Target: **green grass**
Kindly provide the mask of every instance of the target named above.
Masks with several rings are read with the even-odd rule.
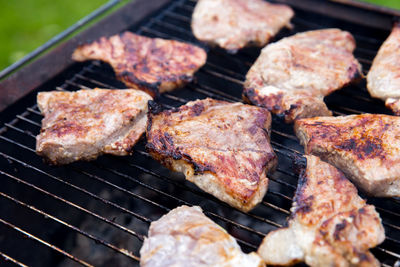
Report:
[[[0,69],[2,69],[23,57],[25,55],[30,52],[70,26],[83,17],[107,2],[107,0],[75,0],[61,1],[39,0],[0,0]]]
[[[30,52],[70,26],[83,17],[107,2],[107,0],[70,0],[66,1],[36,0],[0,0],[0,69],[4,68],[18,60]],[[390,7],[400,9],[400,0],[363,0],[371,3],[384,5]]]
[[[363,0],[364,2],[368,2],[370,3],[384,6],[397,9],[400,9],[400,0]]]

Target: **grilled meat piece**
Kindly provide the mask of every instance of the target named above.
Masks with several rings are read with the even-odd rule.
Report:
[[[299,118],[312,117],[320,115],[331,115],[323,100],[325,96],[361,77],[361,66],[351,53],[355,48],[355,41],[350,33],[336,29],[326,29],[301,33],[283,39],[267,46],[262,50],[261,54],[246,76],[243,95],[244,100],[259,106],[268,108],[271,112],[285,116],[286,122],[291,122]]]
[[[392,32],[388,38],[383,44],[379,50],[377,55],[374,60],[370,70],[367,76],[367,88],[372,97],[379,98],[384,101],[387,107],[393,110],[396,115],[400,115],[400,51],[399,47],[400,41],[400,23],[396,23],[393,28]]]
[[[192,20],[192,30],[197,39],[206,42],[217,45],[228,50],[236,51],[250,44],[262,47],[273,37],[277,34],[279,30],[285,26],[290,26],[290,20],[294,14],[293,10],[289,6],[283,5],[271,4],[262,0],[199,0],[193,13]]]
[[[154,97],[163,92],[172,90],[179,87],[192,80],[193,75],[199,68],[205,64],[207,55],[204,50],[196,46],[189,44],[172,40],[166,40],[158,38],[151,38],[134,34],[130,32],[125,32],[108,38],[103,37],[92,43],[79,46],[73,53],[72,58],[77,61],[94,60],[101,60],[107,62],[113,67],[118,79],[125,83],[128,87],[145,91]]]
[[[65,164],[79,160],[91,160],[104,153],[116,155],[128,155],[135,144],[145,131],[147,120],[147,102],[152,99],[146,92],[138,90],[110,90],[97,88],[92,90],[82,90],[75,92],[40,92],[37,97],[37,103],[44,117],[41,131],[36,140],[36,152],[47,159],[51,164]]]
[[[302,261],[311,266],[342,266],[380,266],[378,261],[368,250],[384,241],[385,236],[379,215],[373,205],[367,205],[365,201],[358,196],[356,188],[346,178],[341,172],[331,165],[314,156],[306,156],[306,167],[300,176],[298,187],[296,192],[292,209],[292,214],[289,220],[289,226],[269,233],[263,241],[258,251],[267,264],[278,265],[289,265]]]
[[[165,111],[157,115],[150,114],[147,131],[147,148],[151,155],[172,170],[184,173],[187,180],[193,182],[200,188],[236,208],[246,211],[251,209],[261,201],[267,191],[268,181],[266,171],[273,169],[277,163],[277,158],[270,144],[269,132],[271,123],[271,116],[267,109],[242,104],[208,99],[193,101],[174,110]]]
[[[335,117],[319,117],[308,119],[296,120],[295,127],[296,134],[305,148],[305,153],[309,154],[313,154],[320,157],[344,172],[357,186],[369,194],[375,196],[400,196],[400,118],[395,116],[370,114],[365,114],[361,115],[355,115]]]
[[[180,267],[201,267],[199,266],[231,267],[235,266],[258,267],[265,266],[262,260],[256,253],[244,254],[241,250],[235,239],[231,236],[222,228],[204,215],[200,207],[194,207],[182,206],[172,210],[158,220],[151,223],[148,236],[145,240],[140,251],[140,266],[145,267],[165,267],[169,266]]]

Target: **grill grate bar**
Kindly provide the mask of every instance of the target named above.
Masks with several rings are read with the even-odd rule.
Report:
[[[223,67],[217,65],[207,61],[206,66],[209,66],[213,68],[221,71],[227,73],[231,77],[237,79],[241,81],[244,81],[246,75],[238,73]]]
[[[228,76],[222,74],[208,69],[207,68],[203,68],[199,70],[202,71],[206,73],[210,74],[216,77],[225,79],[226,80],[237,84],[241,86],[243,85],[243,81],[239,80],[235,78],[232,78]]]
[[[292,201],[292,198],[283,194],[279,192],[271,191],[267,191],[272,194],[280,197],[285,199],[286,200]]]
[[[170,11],[166,11],[165,14],[165,15],[170,16],[177,19],[181,20],[181,21],[190,23],[191,21],[192,20],[187,17],[179,14],[177,14],[175,13]]]
[[[170,209],[163,206],[131,192],[115,185],[104,180],[96,176],[83,171],[79,171],[84,174],[97,179],[122,191],[150,203],[163,209],[169,211]],[[254,234],[264,237],[265,234],[243,225],[233,221],[214,213],[205,211],[205,213],[228,223],[241,229],[246,230]],[[173,198],[184,204],[188,205],[192,205],[191,203],[181,200],[154,188],[139,182],[144,186],[168,197]],[[253,217],[277,227],[283,226],[267,219],[252,215]],[[0,151],[0,155],[24,165],[24,163],[13,157],[4,154]],[[250,244],[243,240],[237,238],[238,242],[239,242],[253,248],[257,248],[255,246]],[[133,178],[127,175],[125,175],[114,170],[107,169],[117,175],[127,177]],[[19,144],[22,147],[31,151],[31,152],[35,152],[34,150],[27,147],[23,145]],[[95,195],[94,197],[103,201],[109,201]],[[21,133],[27,134],[24,130],[18,129]],[[143,240],[143,236],[136,236],[141,240]],[[146,222],[151,222],[148,218],[142,217],[146,219]],[[5,139],[7,142],[7,138],[0,136],[1,139]],[[34,137],[33,133],[28,136]],[[64,183],[68,183],[62,180],[60,180]],[[13,129],[17,129],[12,125]],[[34,169],[36,167],[30,166]],[[53,176],[49,174],[45,175]],[[72,183],[71,185],[75,187]],[[82,189],[80,190],[87,191]],[[18,144],[19,143],[13,143]]]
[[[377,210],[379,210],[388,214],[395,216],[400,217],[400,213],[398,213],[385,209],[381,207],[377,207],[376,205]]]
[[[19,266],[22,267],[28,267],[28,266],[11,257],[4,253],[0,251],[0,255],[5,261],[14,263],[14,264]]]
[[[124,174],[112,169],[103,167],[96,165],[99,168],[106,170],[115,174],[123,177],[135,182],[146,188],[150,189],[160,194],[176,200],[177,201],[187,205],[192,205],[192,204],[175,197],[148,185],[143,183],[132,177],[128,175]],[[100,181],[110,186],[123,192],[131,195],[137,198],[150,203],[163,209],[168,211],[171,210],[161,205],[142,197],[122,188],[111,183],[97,176],[78,169],[76,168],[72,168],[85,175]],[[209,215],[216,217],[239,228],[249,231],[261,236],[265,236],[265,234],[244,226],[235,222],[219,216],[217,214],[208,212]],[[250,216],[256,219],[267,223],[276,227],[281,227],[282,225],[267,219],[247,213],[240,211],[242,213]],[[166,177],[164,177],[146,169],[140,168],[140,170],[144,172],[152,175],[165,181],[171,180]],[[12,125],[6,124],[6,125],[15,130],[28,135],[33,138],[36,137],[31,133],[27,133],[27,132]],[[177,183],[174,184],[177,185],[193,192],[197,194],[201,193],[187,187],[181,186]],[[281,212],[283,210],[267,202],[265,202],[267,206],[274,207]],[[140,151],[148,157],[151,158],[151,156],[146,152]],[[138,166],[133,164],[127,163],[136,168],[140,167]],[[229,206],[222,202],[221,202],[222,205]],[[210,196],[204,193],[203,196]],[[33,153],[34,151],[32,148],[31,150]]]
[[[122,212],[129,214],[143,221],[144,222],[150,223],[152,221],[151,220],[145,217],[131,211],[121,206],[96,195],[84,189],[65,181],[60,178],[50,174],[20,160],[8,155],[1,152],[0,151],[0,155],[7,159],[17,162],[23,166],[27,168],[32,169],[49,177],[57,181],[83,193],[102,202],[119,210]],[[36,152],[34,150],[21,144],[14,142],[14,141],[0,135],[0,139],[2,139],[19,146],[32,152]]]
[[[284,185],[293,189],[297,188],[296,187],[279,179],[274,179],[271,175],[270,179],[277,183]],[[151,158],[151,157],[147,152],[139,150],[137,150],[135,151],[147,157]],[[278,167],[277,166],[277,171],[279,171],[286,174],[287,173],[291,175],[292,175],[297,178],[297,176],[294,176],[294,174],[287,172],[283,170]],[[275,148],[274,149],[275,151]]]
[[[156,22],[162,26],[164,26],[167,28],[178,31],[188,36],[189,38],[190,39],[195,40],[195,39],[192,33],[183,28],[179,25],[174,25],[167,22],[158,23],[157,20],[153,19],[152,23]],[[369,55],[374,56],[376,55],[376,51],[371,49],[359,47],[359,46],[355,48],[357,52],[362,52]],[[370,39],[357,34],[352,34],[355,38],[356,39]],[[186,22],[191,23],[191,18],[189,17],[183,16],[185,19],[181,19]],[[371,65],[372,61],[368,60],[369,59],[361,58],[364,60],[369,63],[367,64]],[[168,14],[170,15],[172,13],[178,16],[182,16],[172,11]],[[292,30],[296,33],[302,32],[304,30],[300,31]],[[312,28],[315,29],[322,29],[320,25],[318,28]],[[292,19],[292,23],[297,24]],[[311,29],[306,29],[309,30],[313,30]]]
[[[79,228],[69,224],[64,221],[45,212],[33,206],[27,204],[8,195],[4,193],[0,192],[0,196],[1,196],[19,205],[36,212],[37,213],[41,215],[45,218],[49,218],[54,221],[90,239],[94,241],[98,244],[100,244],[109,248],[121,254],[134,260],[139,261],[139,257],[136,256],[127,250],[119,248],[111,244],[106,241],[95,236],[80,229]],[[1,174],[9,176],[8,175],[8,174],[1,171],[0,172]]]
[[[169,178],[159,174],[135,164],[129,162],[125,160],[121,159],[122,160],[127,164],[143,172],[151,175],[157,178],[172,184],[178,187],[191,192],[197,195],[204,197],[210,197],[210,195],[202,191],[199,191],[183,185],[177,182],[175,182]],[[265,205],[275,209],[282,212],[286,213],[286,210],[283,209],[276,206],[266,201],[261,202]],[[223,202],[219,202],[223,205],[228,206]],[[262,221],[265,221],[264,217]]]
[[[277,147],[279,147],[283,149],[287,150],[298,155],[302,156],[303,154],[299,151],[295,149],[287,147],[288,146],[283,145],[271,140],[271,145],[272,143],[275,147],[273,148],[276,149],[278,152],[283,154],[287,156],[288,157],[292,157],[292,156],[289,152],[289,154],[284,152],[279,149],[274,148]]]
[[[27,122],[40,128],[41,128],[41,124],[31,120],[25,117],[20,115],[16,115],[17,118],[23,121]]]
[[[229,220],[214,213],[205,211],[205,213],[213,217],[215,217],[219,219],[229,223],[239,228],[244,229],[260,236],[265,236],[265,234],[261,232],[257,231],[254,230],[243,225],[237,223],[231,220]],[[260,221],[262,221],[277,227],[283,226],[279,224],[264,218],[254,215],[250,213],[247,213],[237,210],[241,213],[249,216]],[[177,199],[181,202],[188,205],[194,205],[192,204],[187,202],[179,199]],[[220,204],[225,205],[223,206],[230,207],[226,203],[222,202]],[[191,191],[197,194],[199,193],[194,190],[190,190]],[[160,175],[155,175],[157,174],[153,173],[156,177],[160,177]],[[188,188],[187,187],[184,189],[189,190]]]
[[[94,266],[82,260],[77,258],[65,251],[33,235],[14,225],[0,218],[0,223],[1,223],[14,230],[20,233],[26,237],[30,239],[34,240],[50,248],[55,251],[84,266],[92,267]]]
[[[218,98],[221,98],[226,101],[231,102],[233,101],[242,102],[242,99],[233,97],[228,95],[232,100],[228,98],[224,97],[226,95],[222,92],[212,88],[208,87],[207,90],[213,89],[213,92],[220,93],[221,96],[217,96],[213,94],[207,96]],[[189,102],[189,100],[173,95],[167,92],[162,95],[170,99],[177,101],[181,103],[185,103]],[[293,140],[297,141],[297,137],[272,129],[271,131],[281,136],[289,138]],[[91,89],[87,87],[80,84],[74,83],[72,84],[75,86],[84,89]],[[87,78],[86,77],[79,74],[80,75],[75,75],[78,77],[82,79],[87,81],[91,81],[91,79]],[[91,70],[87,69],[92,73],[96,73],[97,74],[94,70],[90,69]],[[112,88],[116,88],[109,85],[105,84],[103,85],[108,86]],[[193,86],[191,86],[191,88],[196,88]],[[112,78],[108,76],[107,76],[107,78]],[[202,92],[208,92],[203,90]],[[36,113],[38,113],[37,110]]]
[[[49,192],[32,184],[22,180],[18,180],[18,182],[24,184],[29,187],[34,189],[44,194],[71,206],[78,210],[79,210],[94,217],[94,218],[98,219],[119,229],[136,237],[138,240],[143,241],[144,239],[143,235],[139,234],[134,231],[114,222],[99,215],[78,205],[60,197]]]
[[[226,218],[210,212],[205,212],[205,213],[222,220],[228,222],[237,227],[248,231],[263,237],[266,234],[253,230],[253,229],[246,226],[241,225],[237,223],[227,219]],[[238,238],[235,239],[241,244],[253,249],[257,249],[257,246],[256,246]],[[6,158],[19,163],[25,165],[25,164],[17,159],[10,156],[4,154],[0,152],[0,155]],[[11,177],[17,179],[18,179],[18,181],[41,191],[44,192],[44,190],[26,182],[15,177]],[[109,202],[109,201],[95,195],[91,196],[97,199],[101,199],[104,203],[104,201]],[[141,242],[144,239],[142,235],[137,234],[135,235]],[[120,207],[120,209],[122,208],[125,213],[133,214],[134,213],[124,208]],[[142,217],[144,222],[150,223],[151,221],[152,220],[145,218],[147,217]],[[10,176],[8,174],[4,173],[0,170],[0,174],[4,174],[8,176]],[[67,203],[68,202],[61,198],[58,199],[62,200],[62,201]],[[117,206],[119,205],[113,203],[112,206]],[[164,209],[168,211],[171,209],[165,208]],[[186,202],[186,204],[190,205],[191,204]],[[4,138],[1,135],[0,138]],[[81,189],[82,190],[86,191],[87,190]],[[134,216],[138,218],[137,216],[133,215]],[[61,181],[65,183],[67,182]],[[108,219],[102,218],[106,220]],[[159,204],[156,205],[160,206]]]
[[[239,228],[244,229],[260,236],[265,236],[265,234],[237,223],[233,221],[226,218],[220,216],[212,212],[205,211],[205,213],[213,217],[217,218],[233,225]],[[183,204],[192,206],[193,204],[180,199],[168,194],[148,185],[142,185],[147,188],[152,190],[158,193],[173,199]],[[267,223],[277,227],[283,226],[274,222],[258,216],[254,215],[250,213],[246,213],[238,210],[240,212],[244,214],[248,215],[253,218]],[[135,179],[130,176],[108,168],[102,168],[120,176],[122,176],[130,180],[131,180]],[[158,178],[162,175],[157,175],[156,173],[152,172],[150,173],[156,177]],[[228,205],[222,202],[221,203],[221,204],[227,207],[229,207]],[[189,190],[194,193],[198,193],[194,190]],[[187,186],[185,189],[188,190]]]
[[[386,249],[384,249],[378,246],[378,247],[373,248],[381,251],[398,259],[400,259],[400,254],[396,253]]]
[[[206,197],[207,195],[206,193],[198,191],[174,182],[169,179],[137,165],[126,161],[125,162],[129,165],[146,173],[163,180],[174,184],[174,185],[190,191],[198,195]],[[92,175],[84,171],[74,168],[78,172],[82,173],[88,176],[98,180],[109,185],[117,188],[122,191],[126,193],[131,194],[130,192],[98,177],[99,176]],[[166,196],[171,197],[180,202],[183,201],[152,187],[145,184],[129,176],[127,176],[128,179],[133,180],[137,183],[145,187],[155,191]],[[270,207],[282,212],[286,214],[290,214],[290,212],[277,206],[267,202],[263,200],[262,204]],[[35,135],[32,134],[7,123],[5,123],[6,126],[12,129],[28,135],[31,137],[35,138]],[[119,227],[123,230],[137,237],[142,241],[144,236],[139,235],[124,227],[117,224],[113,226]],[[377,209],[390,214],[396,216],[400,217],[400,214],[378,207],[376,207]],[[400,230],[400,227],[395,225],[383,222],[383,224],[391,228],[395,229]],[[112,224],[116,224],[100,216],[99,216],[97,218]],[[41,114],[30,108],[27,109],[36,112],[39,116]],[[112,169],[104,168],[105,169],[115,173]],[[284,196],[286,199],[292,200],[290,197]],[[92,216],[98,216],[94,213],[91,213]],[[169,210],[168,208],[162,207],[165,210]],[[71,205],[75,205],[74,203],[68,203]],[[261,221],[266,221],[263,217]],[[119,175],[126,175],[118,173],[116,173]],[[58,197],[53,195],[53,197],[58,198]],[[78,206],[79,209],[84,209]],[[90,210],[85,212],[90,213]],[[154,203],[155,206],[159,204]],[[272,224],[276,227],[278,225]],[[400,242],[396,240],[394,242]],[[290,172],[286,174],[291,174]],[[189,204],[188,202],[184,204]],[[48,192],[45,193],[48,194]]]
[[[42,116],[41,112],[31,107],[28,107],[27,109],[28,111],[37,115],[38,115]],[[37,108],[38,108],[36,104],[34,107]]]
[[[243,86],[243,81],[231,76],[220,73],[209,69],[206,63],[206,66],[200,69],[199,71],[209,74],[210,74],[218,78],[221,78],[227,81],[232,82],[241,86]],[[155,35],[163,38],[167,38],[171,36],[168,34],[163,33],[153,29],[150,29],[146,27],[142,27],[145,32],[148,32]],[[334,108],[345,111],[346,112],[351,114],[352,113],[361,114],[365,112],[353,109],[340,106],[335,106],[333,105]],[[370,60],[364,59],[360,57],[357,57],[358,60],[363,63],[369,64],[373,63]],[[334,114],[339,115],[346,115],[348,114],[340,112],[337,110],[333,110]],[[182,39],[174,36],[174,38],[180,41],[186,41]],[[340,94],[341,94],[341,90],[336,91]],[[354,95],[349,95],[353,98],[354,98]]]
[[[201,93],[208,96],[218,98],[222,98],[226,101],[232,102],[233,101],[237,101],[241,102],[242,100],[240,99],[220,91],[204,85],[198,85],[204,88],[204,90],[201,88],[196,87],[191,84],[186,85],[191,89]],[[91,73],[102,76],[103,77],[109,79],[113,79],[113,77],[104,75],[104,73],[96,71],[90,68],[86,67],[85,66],[85,70]],[[75,75],[78,77],[83,80],[90,82],[95,81],[82,75]],[[174,96],[177,100],[179,98],[175,96],[168,92],[167,92],[162,95],[168,97],[172,99]],[[117,88],[113,86],[108,84],[102,83],[101,87],[102,86],[103,86],[116,89]],[[83,89],[83,85],[77,84],[78,83],[73,83],[74,87],[78,87]],[[189,101],[184,99],[185,103]],[[181,101],[183,100],[179,100],[177,101]],[[208,92],[211,91],[212,93]],[[96,66],[99,67],[101,66]],[[173,106],[168,106],[171,107]]]
[[[164,96],[173,100],[177,101],[181,103],[187,103],[189,100],[178,97],[173,95],[169,93],[165,93]],[[286,134],[278,131],[276,130],[272,130],[272,132],[282,136],[290,138],[294,140],[298,140],[295,136]],[[272,143],[276,146],[286,149],[298,154],[301,154],[301,152],[292,149],[272,141],[271,143]],[[83,80],[89,81],[94,83],[94,80],[86,77],[80,74],[77,74],[76,77],[78,77]],[[88,89],[88,87],[69,81],[69,83],[76,87],[83,89]],[[100,83],[103,84],[100,86],[103,86],[111,88],[116,88],[112,86],[104,83]],[[167,107],[168,108],[172,108],[172,106],[163,104],[163,106]],[[34,122],[35,125],[40,126],[39,124]]]
[[[286,213],[286,211],[277,207],[274,205],[267,202],[265,202],[266,205],[270,207],[274,207],[276,209],[285,213]],[[24,133],[30,135],[30,136],[35,138],[35,137],[32,133],[28,133],[22,130],[11,126],[14,129],[22,133]],[[268,223],[273,225],[279,227],[279,224],[277,224],[271,221],[267,220]],[[151,158],[148,154],[142,151],[142,153]],[[187,103],[187,100],[185,100],[178,98],[180,102],[181,101],[186,101]],[[155,175],[154,173],[147,171],[147,173],[149,173],[153,175]],[[281,133],[279,133],[281,132],[275,131],[279,134],[285,135]],[[39,115],[40,113],[38,112],[34,112]],[[287,172],[286,173],[290,175],[292,174],[288,172]],[[190,190],[189,188],[185,188],[186,190]],[[266,221],[266,219],[262,219],[262,221]],[[137,168],[139,166],[133,166]],[[164,193],[160,192],[158,193],[162,194]],[[290,185],[288,184],[284,183],[286,184],[284,185]],[[175,184],[178,185],[179,187],[179,184]],[[86,175],[88,175],[87,172]],[[78,84],[77,86],[79,86]],[[6,125],[8,125],[7,123]],[[198,192],[197,193],[198,195]]]
[[[151,21],[152,23],[169,29],[177,31],[184,34],[190,39],[196,40],[195,39],[195,38],[191,31],[186,30],[186,29],[175,25],[168,22],[162,21],[159,19],[152,19]]]
[[[296,189],[296,186],[293,185],[289,183],[285,182],[278,178],[279,179],[274,178],[274,174],[272,175],[270,175],[269,178],[270,179],[279,184],[281,184],[286,186],[292,189]],[[284,173],[284,170],[280,169],[277,168],[277,171]]]
[[[171,95],[170,98],[175,99],[173,100],[177,100],[183,103],[183,102],[187,102],[187,100],[182,99]],[[282,133],[275,131],[276,132],[279,134],[286,136],[289,136],[287,135],[286,135]],[[74,83],[74,86],[78,86],[80,87],[82,86]],[[79,77],[85,78],[85,77],[79,74]],[[271,204],[270,203],[266,203],[266,205],[271,206]],[[293,136],[290,136],[293,139],[297,139]],[[390,225],[387,226],[395,227],[396,226]],[[38,112],[36,112],[36,114],[41,114]],[[297,151],[297,153],[301,153],[299,152]],[[34,137],[33,134],[32,137]]]
[[[342,110],[346,112],[356,114],[360,114],[364,113],[364,112],[349,108],[341,106],[335,105],[331,105],[331,107],[335,108],[337,110]]]
[[[208,87],[204,85],[198,85],[198,87],[196,87],[192,85],[188,85],[188,88],[204,95],[208,97],[210,97],[227,101],[228,102],[233,102],[237,101],[240,102],[241,100],[238,101],[236,97],[227,95],[222,92],[218,92],[218,90],[216,90],[210,87]]]
[[[279,207],[270,203],[269,203],[265,201],[263,201],[262,204],[268,206],[272,208],[288,215],[290,215],[290,211],[287,210]],[[270,193],[269,191],[268,193]]]
[[[157,189],[145,184],[130,176],[119,172],[115,170],[98,166],[98,168],[104,169],[109,171],[117,175],[122,176],[139,184],[144,187],[145,187],[165,196],[172,198],[182,203],[182,200],[175,197]],[[140,198],[140,196],[137,196],[131,192],[119,187],[118,187],[111,183],[95,175],[90,174],[84,171],[80,170],[76,168],[72,168],[81,173],[96,179],[100,181],[116,188],[127,193],[132,195],[137,198]],[[171,180],[166,177],[164,177],[151,171],[134,164],[127,162],[131,166],[139,169],[144,172],[166,181]],[[6,123],[5,125],[21,133],[26,134],[33,138],[37,138],[32,133],[28,132]],[[204,196],[208,196],[210,195],[193,190],[188,187],[182,186],[178,183],[174,183],[174,184],[187,190],[189,190],[197,194]],[[261,221],[266,222],[277,227],[283,226],[267,219],[259,217],[254,217]],[[274,207],[278,210],[282,211],[283,209],[277,207],[272,204],[265,202],[267,206]],[[169,210],[169,209],[160,205],[156,203],[152,203],[152,204],[160,207],[165,210]],[[141,151],[137,151],[150,158],[152,157],[146,152]],[[226,221],[230,223],[235,224],[235,222],[231,221]],[[184,202],[184,204],[191,205],[190,203]],[[30,149],[31,152],[34,152],[34,149]],[[245,214],[250,215],[252,214],[241,212]],[[236,225],[237,227],[242,228],[240,225]],[[259,232],[258,235],[265,235]],[[222,202],[221,204],[229,206]],[[209,215],[215,216],[215,214],[211,214]],[[148,199],[141,199],[146,201]],[[173,181],[169,181],[170,183]],[[28,121],[31,122],[31,120]]]

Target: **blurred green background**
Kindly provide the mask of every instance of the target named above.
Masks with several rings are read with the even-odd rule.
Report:
[[[66,1],[36,0],[0,0],[0,70],[20,59],[33,50],[83,17],[107,2],[107,0],[70,0]],[[383,5],[394,8],[400,9],[400,0],[364,0],[368,2]]]

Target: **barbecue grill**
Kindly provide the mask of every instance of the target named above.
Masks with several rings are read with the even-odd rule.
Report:
[[[233,55],[217,48],[210,49],[197,41],[191,33],[190,24],[191,16],[196,0],[138,0],[128,4],[8,77],[0,83],[1,104],[8,106],[0,113],[0,265],[39,266],[93,266],[137,266],[139,261],[139,251],[150,223],[179,205],[200,205],[207,216],[219,224],[237,239],[243,250],[247,252],[256,250],[262,239],[268,232],[285,225],[297,183],[297,176],[292,169],[292,157],[302,155],[303,151],[293,132],[292,125],[285,124],[281,118],[273,117],[271,142],[279,158],[279,164],[275,173],[271,175],[269,189],[262,203],[249,213],[239,211],[205,193],[189,182],[185,181],[183,175],[171,172],[149,157],[144,148],[145,140],[140,141],[135,147],[133,156],[125,157],[103,156],[92,162],[78,162],[65,166],[51,166],[44,164],[41,158],[35,154],[35,137],[39,132],[42,117],[36,104],[36,95],[38,91],[63,90],[71,91],[89,88],[126,88],[117,80],[111,67],[98,61],[75,63],[70,60],[71,53],[78,43],[127,30],[151,37],[158,37],[189,42],[205,47],[208,52],[207,64],[195,75],[195,80],[182,89],[163,94],[158,100],[164,108],[177,107],[191,100],[208,97],[234,102],[241,101],[242,85],[247,71],[259,54],[260,48],[247,48]],[[378,49],[390,32],[393,16],[400,15],[395,11],[347,1],[309,0],[279,0],[274,2],[290,4],[296,12],[293,21],[293,29],[282,31],[276,39],[304,31],[330,27],[336,27],[352,32],[357,42],[356,56],[363,66],[364,72],[368,70]],[[385,266],[400,265],[400,211],[400,198],[367,198],[369,203],[375,205],[383,221],[387,237],[383,244],[371,250]],[[337,115],[367,113],[389,113],[381,101],[370,98],[365,86],[365,81],[334,93],[326,98],[327,105]],[[92,19],[113,5],[109,5],[86,20]],[[8,74],[14,68],[10,68],[0,75]],[[51,42],[58,42],[63,36]]]

